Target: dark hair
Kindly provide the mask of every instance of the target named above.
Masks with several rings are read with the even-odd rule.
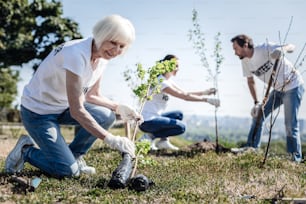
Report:
[[[244,34],[239,34],[241,35],[238,35],[232,38],[231,41],[232,43],[237,42],[237,44],[241,47],[242,47],[246,44],[247,44],[248,48],[254,48],[254,46],[252,38]]]
[[[162,60],[159,61],[161,62],[173,59],[178,59],[175,55],[171,54],[166,55]]]

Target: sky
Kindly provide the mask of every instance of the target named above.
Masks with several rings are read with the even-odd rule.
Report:
[[[62,0],[64,14],[63,17],[71,18],[79,24],[81,34],[85,37],[92,37],[92,28],[98,20],[112,14],[119,14],[129,19],[134,25],[136,32],[136,40],[124,55],[111,60],[104,74],[101,86],[103,94],[118,102],[137,107],[137,100],[123,76],[123,72],[128,69],[135,69],[135,64],[140,63],[145,67],[153,66],[156,61],[161,59],[167,54],[175,54],[180,60],[180,70],[174,79],[180,87],[187,91],[203,90],[213,87],[213,82],[207,79],[207,69],[202,66],[200,60],[188,38],[188,33],[192,26],[192,10],[196,9],[198,13],[198,18],[201,29],[205,36],[205,47],[210,69],[215,71],[215,64],[213,60],[214,37],[219,31],[224,60],[220,67],[221,72],[218,76],[218,89],[221,106],[218,110],[218,116],[250,117],[250,111],[253,105],[253,100],[249,92],[246,80],[242,75],[240,60],[234,54],[230,40],[235,35],[243,33],[252,37],[255,44],[260,44],[267,41],[293,43],[296,47],[295,52],[285,56],[294,63],[299,62],[306,54],[306,50],[302,52],[306,39],[306,30],[305,26],[306,18],[306,1],[301,0],[187,0],[89,0]],[[204,102],[189,102],[171,97],[169,103],[168,110],[180,109],[186,114],[192,114],[213,116],[215,112],[214,107]],[[23,80],[19,85],[20,90],[29,80],[32,74],[25,69],[21,72]],[[262,101],[266,87],[257,79],[259,97]],[[306,119],[306,100],[303,100],[300,110],[300,118]],[[306,65],[304,64],[298,68],[306,82]],[[283,112],[281,107],[281,118]]]

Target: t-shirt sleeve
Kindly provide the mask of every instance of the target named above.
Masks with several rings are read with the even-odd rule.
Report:
[[[243,74],[244,77],[251,77],[252,76],[252,72],[250,70],[248,63],[243,60],[241,62]]]
[[[277,44],[273,42],[268,42],[267,45],[268,50],[270,53],[277,49],[282,50],[282,46]]]
[[[70,71],[75,74],[79,76],[81,76],[85,66],[86,66],[85,60],[84,56],[81,55],[81,53],[75,53],[73,50],[69,55],[65,55],[67,56],[63,61],[63,68]]]
[[[166,79],[167,78],[162,78],[161,86],[161,90],[165,89],[166,88],[171,86],[171,81]]]
[[[54,53],[56,54],[58,58],[57,60],[58,66],[64,68],[62,69],[68,70],[75,74],[79,76],[81,76],[85,66],[86,66],[86,62],[85,57],[82,53],[74,49],[62,47],[64,48],[59,51],[60,52],[62,53],[58,54],[60,53]]]

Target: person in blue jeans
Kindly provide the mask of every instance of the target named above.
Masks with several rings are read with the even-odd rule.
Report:
[[[93,29],[93,37],[68,41],[54,49],[42,62],[30,81],[24,88],[21,101],[21,115],[23,124],[30,136],[26,135],[21,136],[16,145],[6,158],[5,165],[5,172],[10,173],[20,172],[24,167],[24,163],[27,162],[48,174],[57,178],[77,176],[81,173],[94,174],[95,168],[87,165],[83,158],[98,137],[112,148],[135,157],[135,144],[126,137],[112,135],[108,130],[115,121],[115,113],[120,115],[123,120],[141,120],[141,116],[132,108],[126,105],[119,104],[103,96],[100,92],[101,76],[109,60],[123,54],[135,38],[135,31],[131,21],[119,15],[110,15],[97,22]],[[60,130],[60,124],[69,125],[75,125],[78,130],[72,142],[68,146]]]
[[[247,141],[247,147],[260,148],[263,123],[273,110],[277,109],[282,105],[284,105],[284,112],[287,146],[287,152],[292,156],[292,160],[298,162],[302,162],[302,154],[298,118],[298,114],[304,92],[304,82],[299,72],[289,60],[284,55],[285,52],[290,53],[296,48],[292,44],[280,45],[270,42],[255,46],[252,39],[248,36],[244,34],[235,36],[231,40],[235,53],[241,60],[243,74],[247,79],[249,89],[254,102],[254,106],[251,111],[253,118]],[[256,90],[256,85],[253,76],[257,77],[265,83],[269,82],[276,59],[279,60],[272,83],[273,90],[269,95],[267,102],[263,105],[259,103]],[[262,116],[256,131],[256,122],[259,111],[262,111],[263,118]]]
[[[175,55],[169,54],[164,57],[160,62],[171,60],[175,60],[176,64],[176,69],[170,72],[167,72],[158,76],[158,80],[161,81],[161,92],[153,96],[152,100],[148,100],[144,105],[143,109],[142,114],[144,121],[143,123],[139,125],[139,129],[146,133],[138,140],[147,140],[151,142],[151,149],[154,150],[162,149],[179,150],[179,148],[171,144],[168,137],[172,136],[176,136],[184,133],[186,128],[184,123],[182,122],[183,118],[183,113],[180,111],[175,111],[167,112],[166,110],[168,102],[171,96],[179,98],[183,100],[189,101],[200,102],[206,102],[219,108],[220,103],[219,99],[211,98],[207,98],[205,95],[215,94],[217,90],[214,87],[204,91],[197,91],[189,92],[185,91],[178,86],[171,78],[176,75],[179,69],[179,60]],[[161,139],[155,144],[157,138]]]

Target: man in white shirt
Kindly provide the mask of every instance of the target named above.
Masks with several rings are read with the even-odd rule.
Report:
[[[248,137],[247,146],[256,148],[260,148],[260,143],[264,119],[274,110],[284,104],[284,111],[286,131],[287,141],[287,150],[292,156],[292,161],[301,162],[302,158],[302,154],[300,137],[298,119],[298,113],[304,91],[303,80],[300,74],[293,65],[284,55],[285,52],[293,52],[294,48],[293,44],[279,45],[270,42],[262,44],[263,45],[254,46],[253,41],[249,36],[242,34],[243,35],[238,35],[231,39],[235,53],[241,61],[244,76],[246,77],[250,93],[254,101],[254,106],[251,111],[253,118],[252,125]],[[254,76],[258,77],[259,79],[268,84],[271,78],[271,86],[273,89],[264,105],[260,104],[257,96],[256,87]],[[273,70],[274,64],[278,61],[276,70]],[[261,117],[257,118],[258,114],[263,116]],[[272,72],[275,76],[271,77]]]

